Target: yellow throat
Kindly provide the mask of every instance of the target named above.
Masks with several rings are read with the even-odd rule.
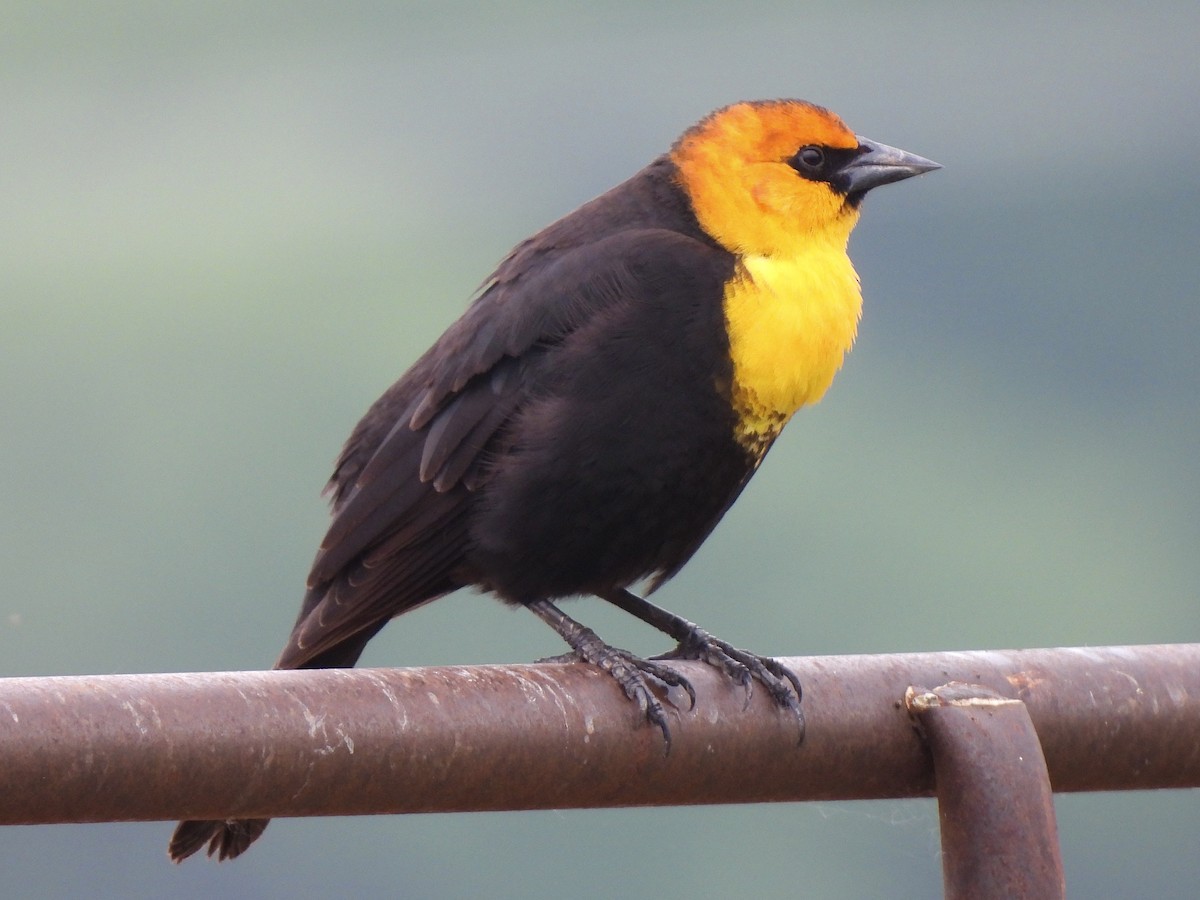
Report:
[[[844,248],[853,221],[849,221],[844,236],[822,235],[787,256],[742,256],[725,292],[725,310],[733,369],[732,399],[738,418],[736,439],[757,454],[764,451],[797,409],[820,401],[853,344],[861,311],[861,294],[858,279]]]
[[[858,218],[858,209],[826,183],[804,179],[786,162],[803,144],[852,150],[859,140],[836,116],[810,105],[783,101],[769,104],[737,104],[693,127],[675,146],[670,155],[702,229],[737,258],[735,272],[724,288],[724,309],[733,367],[732,402],[737,416],[736,437],[739,443],[759,458],[797,409],[820,400],[854,342],[861,310],[861,295],[857,276],[846,253],[847,240]]]

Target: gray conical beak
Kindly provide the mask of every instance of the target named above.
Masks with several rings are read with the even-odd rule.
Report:
[[[842,169],[842,176],[847,195],[856,200],[873,188],[942,168],[940,164],[900,149],[876,142],[858,135],[860,153]]]

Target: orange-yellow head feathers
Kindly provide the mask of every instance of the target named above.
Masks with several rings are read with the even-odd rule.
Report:
[[[670,155],[702,229],[738,259],[733,276],[725,286],[724,309],[733,367],[732,401],[738,416],[736,439],[759,458],[786,422],[800,407],[820,401],[854,341],[862,303],[858,280],[845,250],[863,195],[872,188],[939,167],[933,162],[855,135],[834,113],[797,99],[738,103],[715,112],[682,135]]]
[[[670,153],[701,225],[727,249],[740,255],[770,256],[793,253],[797,244],[825,236],[844,244],[857,218],[857,207],[827,183],[802,177],[790,162],[804,146],[852,151],[859,146],[859,140],[838,116],[821,107],[798,100],[742,102],[718,110],[684,133]]]

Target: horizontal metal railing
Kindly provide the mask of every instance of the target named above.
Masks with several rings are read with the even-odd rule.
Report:
[[[578,664],[19,678],[0,679],[0,824],[592,807],[915,797],[935,794],[935,758],[944,757],[945,740],[959,741],[929,719],[936,708],[958,707],[985,724],[1012,700],[1022,701],[1055,792],[1200,787],[1200,644],[1174,645],[783,658],[804,684],[807,731],[801,744],[796,718],[775,708],[762,690],[752,698],[702,663],[674,663],[697,689],[696,707],[688,708],[686,694],[671,699],[671,751],[607,675]]]

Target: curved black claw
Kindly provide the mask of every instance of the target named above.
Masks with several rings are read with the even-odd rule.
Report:
[[[798,721],[801,742],[804,736],[805,720],[801,704],[802,688],[797,676],[773,658],[760,656],[737,648],[713,636],[693,624],[675,650],[653,659],[675,659],[700,660],[720,670],[733,681],[744,688],[746,706],[750,702],[755,681],[763,685],[777,706],[791,711]]]
[[[669,754],[671,743],[671,734],[664,708],[649,683],[653,681],[666,688],[682,688],[689,696],[691,707],[695,707],[696,697],[695,690],[688,680],[670,668],[637,656],[628,651],[606,644],[593,632],[589,632],[576,650],[579,658],[596,666],[611,675],[631,701],[635,702],[648,721],[659,728]]]
[[[565,659],[576,659],[592,664],[606,672],[618,683],[628,698],[636,703],[647,720],[661,730],[666,747],[666,753],[670,753],[671,735],[665,711],[651,685],[652,680],[669,693],[671,688],[681,688],[688,694],[691,708],[696,704],[696,692],[690,682],[671,668],[637,656],[628,651],[607,644],[593,631],[568,617],[547,601],[536,601],[528,607],[554,627],[572,648],[573,653],[566,655]],[[554,662],[565,658],[555,657]]]

